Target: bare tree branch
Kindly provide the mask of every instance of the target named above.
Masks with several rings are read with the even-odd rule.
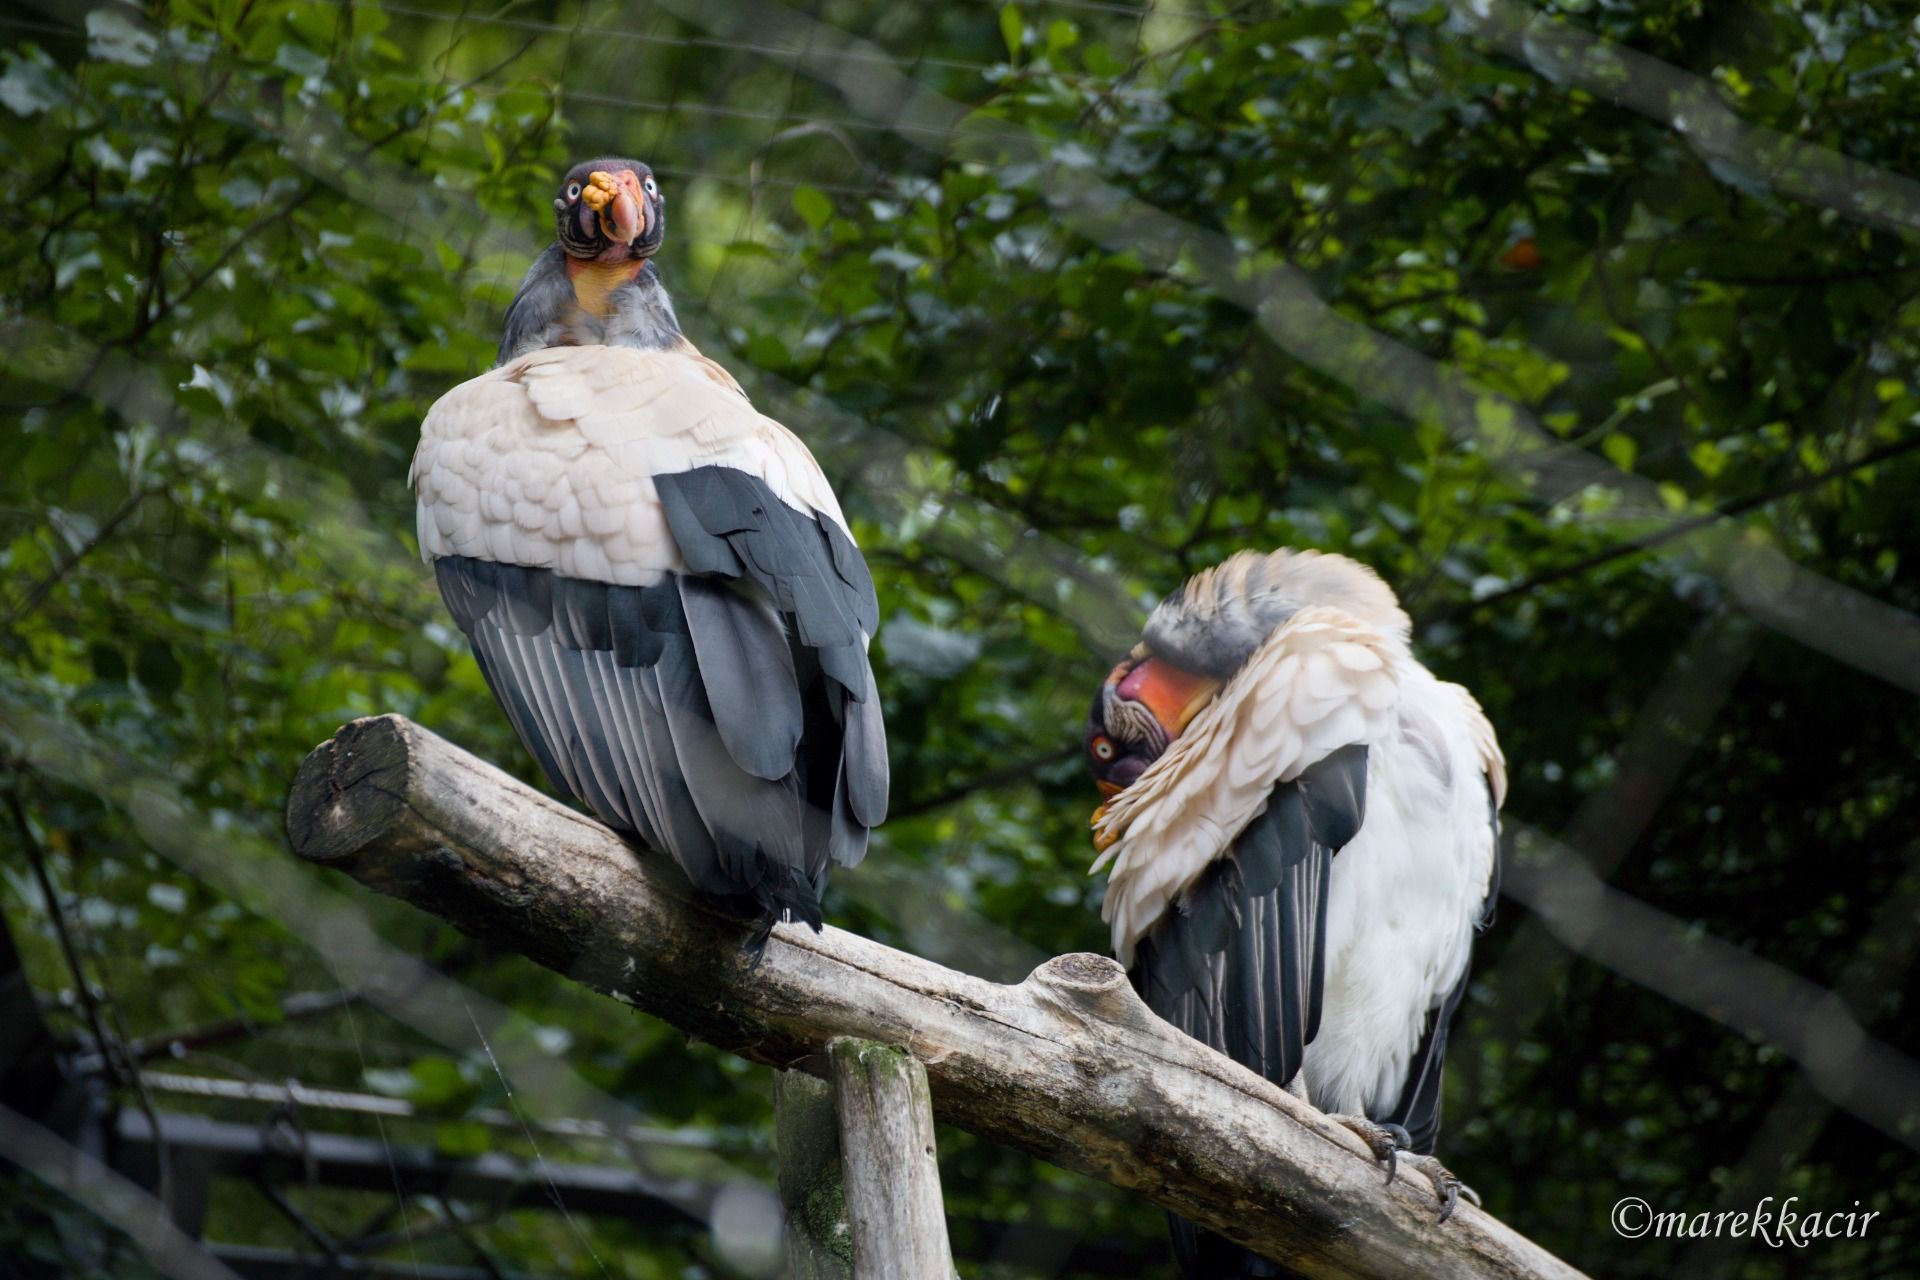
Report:
[[[937,1116],[990,1139],[1126,1188],[1312,1276],[1568,1278],[1579,1273],[1489,1216],[1466,1205],[1445,1225],[1418,1179],[1389,1184],[1345,1128],[1151,1015],[1112,960],[1084,954],[1053,958],[1016,986],[986,982],[841,931],[779,926],[758,959],[743,949],[751,928],[698,907],[677,877],[603,828],[396,715],[354,721],[302,764],[288,804],[288,832],[297,855],[428,910],[480,939],[504,945],[751,1061],[825,1074],[827,1044],[844,1035],[901,1047],[925,1066]]]

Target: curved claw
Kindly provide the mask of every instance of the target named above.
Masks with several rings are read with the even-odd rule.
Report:
[[[1434,1157],[1427,1155],[1409,1155],[1409,1161],[1423,1172],[1431,1184],[1440,1207],[1435,1224],[1444,1224],[1453,1216],[1462,1197],[1477,1206],[1481,1203],[1478,1193],[1462,1182]]]
[[[1375,1161],[1386,1164],[1386,1185],[1391,1185],[1397,1173],[1399,1150],[1406,1144],[1407,1132],[1398,1126],[1382,1125],[1361,1116],[1335,1114],[1330,1117],[1351,1131],[1365,1143]]]
[[[1441,1182],[1437,1188],[1442,1207],[1436,1219],[1436,1224],[1444,1224],[1453,1215],[1460,1198],[1460,1185],[1458,1180],[1449,1176]]]

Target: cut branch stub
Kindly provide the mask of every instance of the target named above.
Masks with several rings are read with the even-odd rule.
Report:
[[[757,965],[743,949],[749,927],[701,908],[666,860],[638,852],[605,829],[398,716],[355,721],[302,764],[289,801],[288,833],[296,852],[440,916],[473,936],[512,949],[750,1060],[825,1074],[827,1045],[842,1036],[901,1046],[926,1067],[937,1117],[993,1140],[1115,1184],[1312,1276],[1573,1278],[1573,1269],[1471,1205],[1441,1225],[1419,1179],[1384,1180],[1355,1137],[1317,1111],[1150,1015],[1109,959],[1059,956],[1013,987],[984,981],[841,931],[779,925]]]

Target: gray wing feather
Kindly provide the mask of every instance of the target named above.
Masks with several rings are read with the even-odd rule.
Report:
[[[791,775],[803,732],[801,695],[787,638],[777,618],[746,600],[730,584],[710,579],[682,578],[679,585],[692,643],[698,653],[706,697],[720,736],[732,760],[755,777],[771,781]]]
[[[826,517],[808,517],[781,502],[761,479],[731,468],[710,466],[653,478],[675,542],[692,572],[751,580],[761,587],[781,613],[789,616],[800,643],[818,652],[821,665],[856,700],[866,696],[864,641],[860,619],[878,617],[870,576],[861,583],[848,582],[836,560],[835,542]]]
[[[787,911],[818,925],[818,896],[829,863],[853,864],[864,855],[868,831],[885,817],[889,780],[884,724],[864,641],[879,621],[872,579],[850,538],[832,521],[787,507],[760,478],[726,467],[705,467],[654,478],[672,534],[691,572],[645,588],[563,578],[551,572],[459,556],[435,561],[442,592],[517,733],[549,776],[608,823],[665,849],[699,888],[717,895],[750,895],[772,919]],[[515,324],[531,324],[541,295],[538,263],[515,305]]]
[[[778,621],[734,584],[671,579],[655,587],[626,587],[557,578],[547,571],[450,556],[435,563],[445,596],[516,731],[553,781],[611,825],[669,853],[698,889],[724,898],[752,898],[767,919],[788,912],[817,925],[818,897],[830,861],[856,862],[864,851],[874,791],[870,727],[879,710],[870,682],[866,704],[829,705],[829,684],[810,661],[805,689],[789,639]],[[843,783],[847,755],[861,763]],[[815,713],[803,715],[803,699],[814,698]],[[855,710],[849,735],[845,706]]]
[[[683,783],[713,838],[722,870],[737,882],[753,885],[761,880],[760,859],[767,854],[788,867],[804,866],[799,788],[754,777],[734,759],[717,727],[693,644],[676,638],[670,641],[653,671]]]
[[[871,828],[883,823],[886,815],[890,783],[890,770],[880,704],[872,674],[870,670],[863,674],[866,682],[865,695],[861,700],[846,704],[842,767],[846,798],[854,818],[864,827]]]

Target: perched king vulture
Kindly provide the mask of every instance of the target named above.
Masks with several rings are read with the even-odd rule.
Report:
[[[881,712],[865,648],[878,620],[873,583],[831,487],[803,442],[754,408],[733,378],[685,339],[651,258],[664,238],[664,198],[645,164],[602,158],[568,172],[555,201],[558,238],[529,272],[509,310],[498,367],[446,393],[428,413],[412,468],[422,555],[434,565],[443,596],[515,730],[549,777],[615,829],[671,856],[702,896],[757,923],[760,940],[782,918],[821,926],[819,899],[830,863],[855,864],[887,808],[888,768]]]
[[[1440,1079],[1449,1023],[1466,987],[1473,932],[1488,920],[1497,886],[1497,813],[1505,791],[1504,762],[1489,722],[1465,688],[1438,680],[1409,650],[1410,623],[1391,590],[1369,569],[1340,555],[1286,551],[1241,553],[1191,579],[1149,617],[1143,640],[1110,674],[1094,699],[1085,733],[1089,764],[1107,801],[1095,814],[1096,870],[1110,870],[1104,910],[1116,953],[1150,1008],[1177,1027],[1343,1120],[1392,1168],[1398,1148],[1433,1181],[1445,1219],[1463,1188],[1431,1158],[1439,1126]],[[1203,1279],[1284,1275],[1275,1265],[1176,1219],[1174,1245],[1186,1275]]]

